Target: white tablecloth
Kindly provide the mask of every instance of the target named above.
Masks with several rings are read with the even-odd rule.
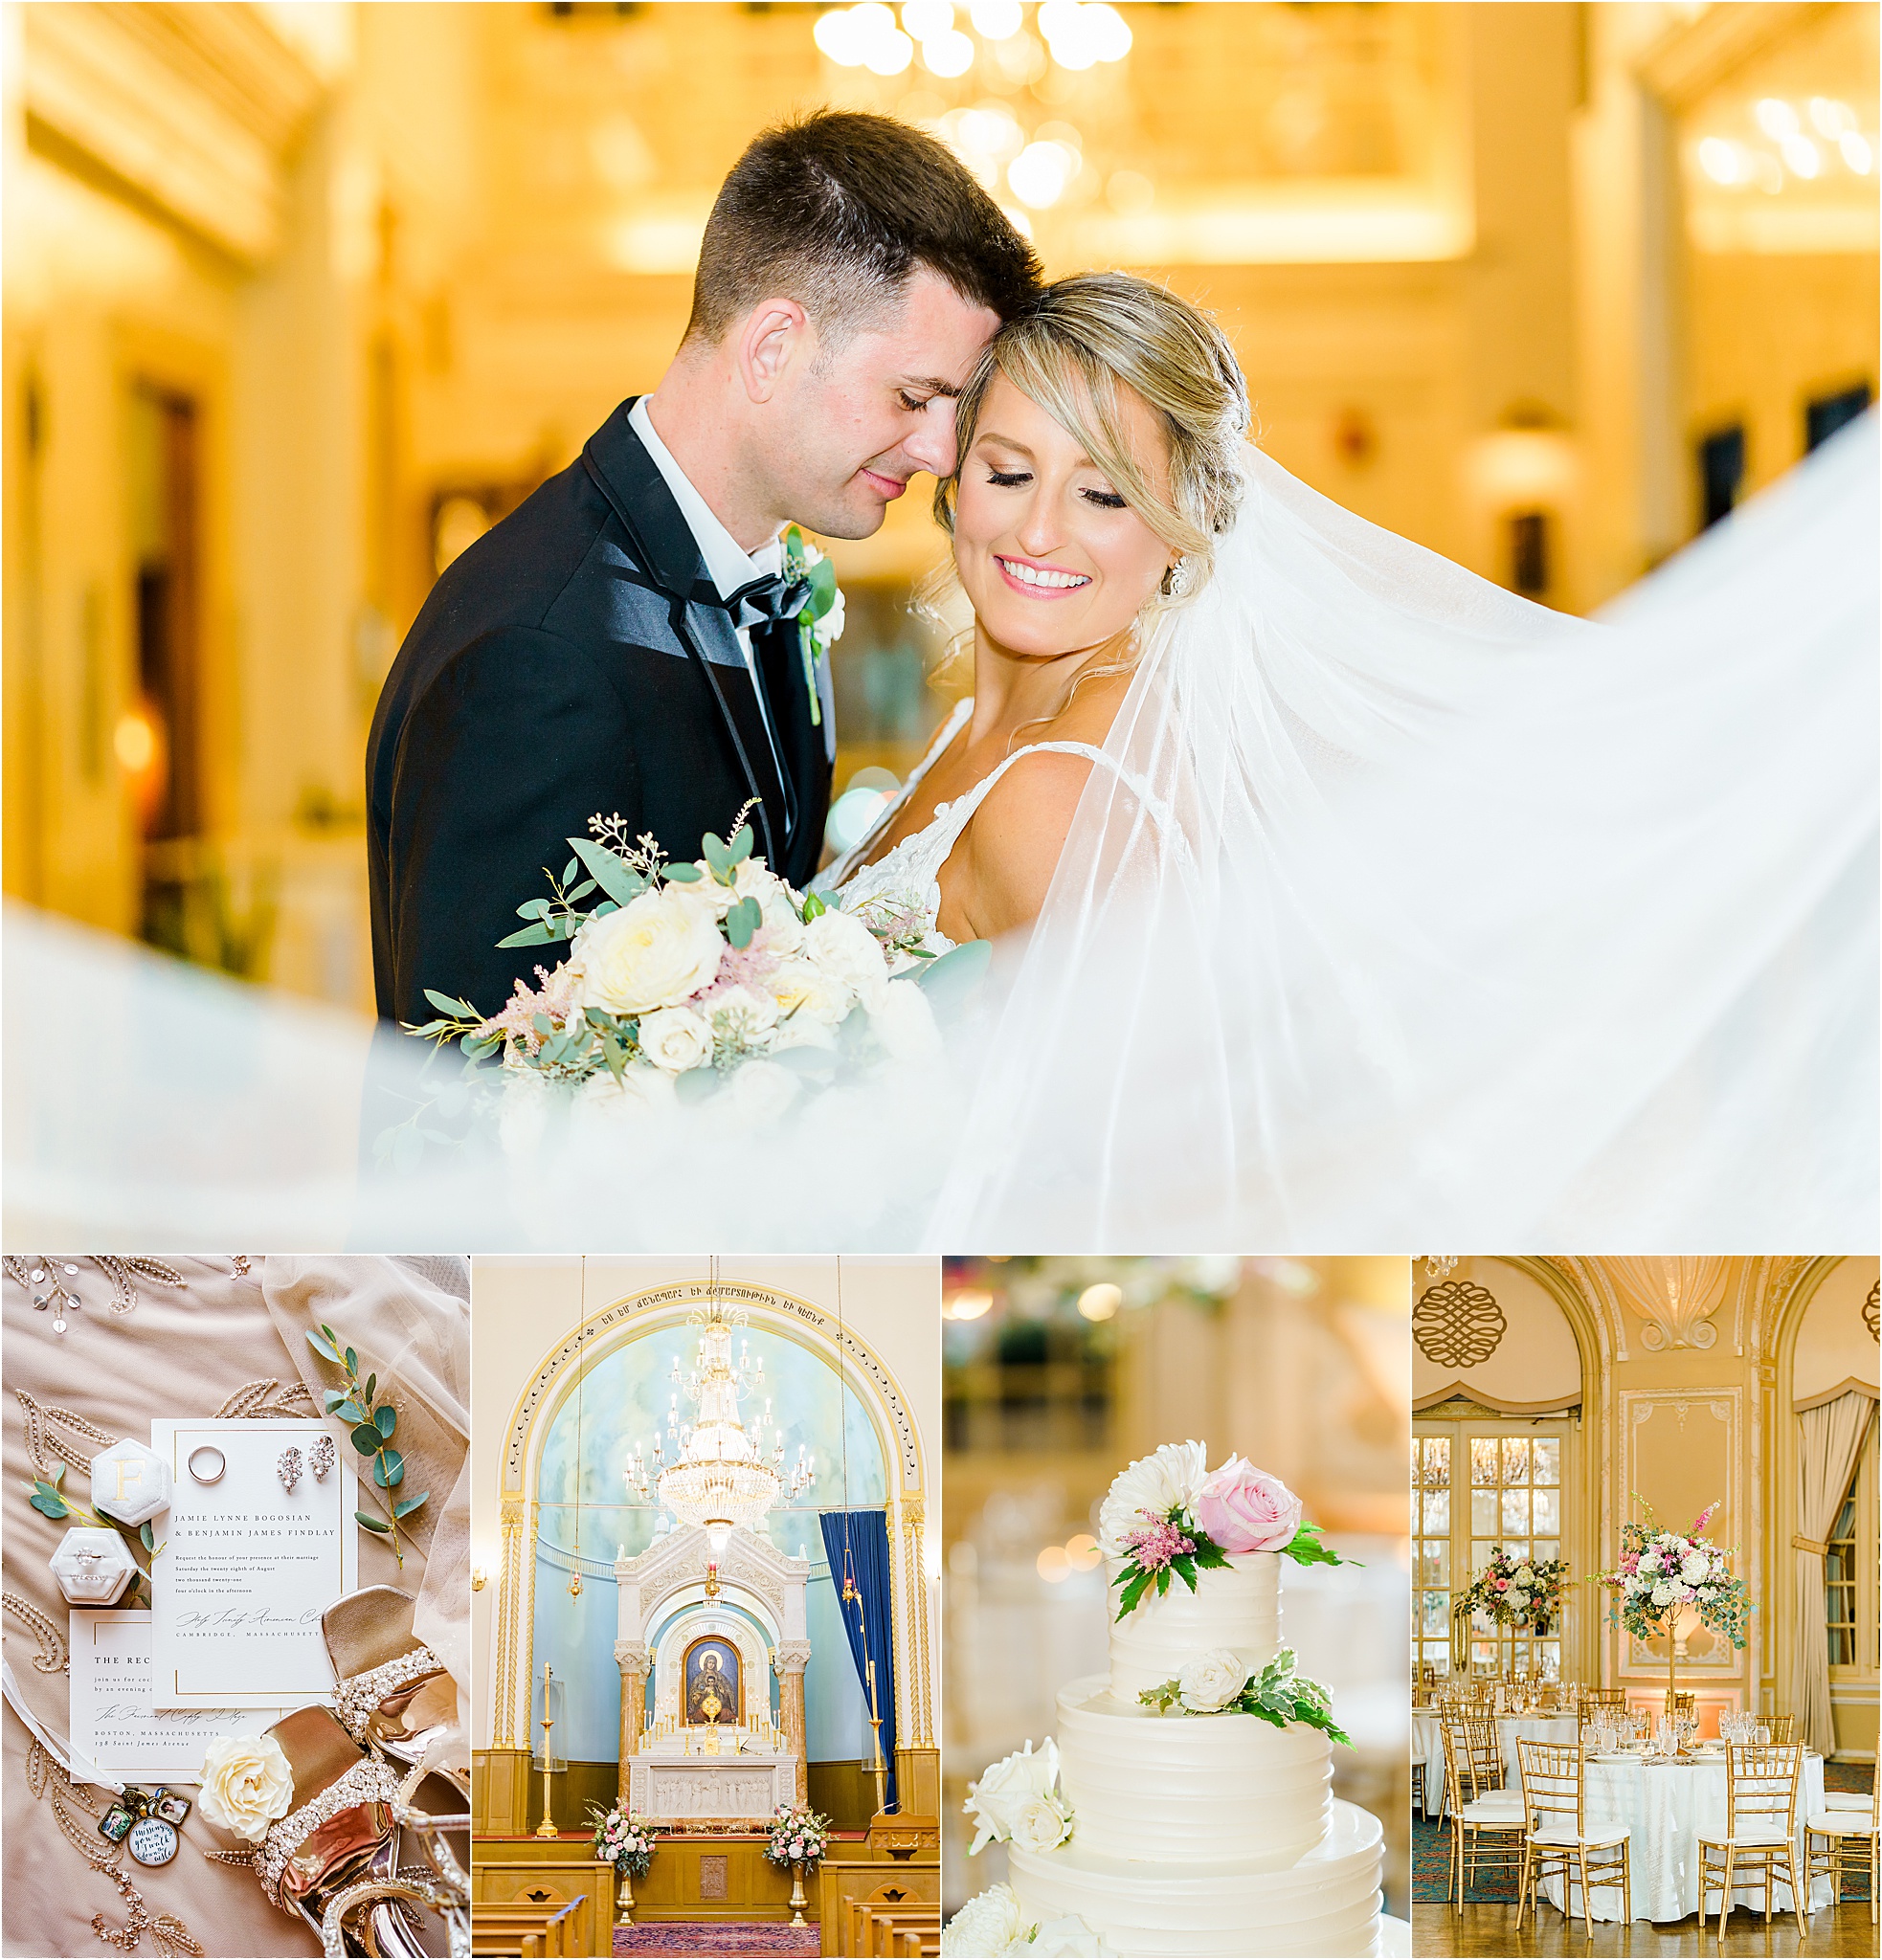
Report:
[[[1436,1819],[1444,1815],[1445,1772],[1441,1719],[1434,1713],[1414,1713],[1412,1718],[1413,1760],[1424,1763],[1424,1815]],[[1579,1727],[1574,1718],[1523,1717],[1500,1719],[1498,1728],[1508,1787],[1512,1790],[1520,1788],[1515,1745],[1517,1739],[1575,1743]]]
[[[1699,1910],[1699,1838],[1722,1838],[1726,1823],[1726,1771],[1723,1757],[1689,1764],[1587,1763],[1587,1823],[1625,1823],[1630,1831],[1632,1918],[1660,1922],[1675,1921]],[[1804,1873],[1805,1818],[1824,1805],[1824,1765],[1820,1755],[1805,1756],[1797,1811],[1797,1871]],[[1589,1903],[1593,1918],[1612,1921],[1624,1916],[1619,1886],[1593,1888]],[[1820,1878],[1811,1893],[1810,1912],[1831,1903],[1829,1882]],[[1544,1894],[1559,1910],[1563,1905],[1561,1882],[1554,1879],[1543,1887]],[[1788,1891],[1781,1884],[1775,1888],[1774,1911],[1788,1910]],[[1734,1891],[1738,1904],[1759,1904],[1759,1889]],[[1711,1896],[1711,1911],[1717,1912],[1718,1896],[1715,1886]]]

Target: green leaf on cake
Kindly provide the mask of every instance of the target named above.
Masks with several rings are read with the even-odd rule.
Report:
[[[1283,1550],[1283,1554],[1304,1565],[1326,1563],[1330,1565],[1357,1564],[1361,1562],[1343,1558],[1319,1541],[1320,1526],[1303,1522],[1290,1543]]]

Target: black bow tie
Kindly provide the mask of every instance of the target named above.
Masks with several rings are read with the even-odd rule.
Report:
[[[749,606],[772,622],[785,622],[796,619],[810,600],[811,589],[808,579],[773,574],[755,580],[734,591],[722,602],[736,621],[742,605]]]

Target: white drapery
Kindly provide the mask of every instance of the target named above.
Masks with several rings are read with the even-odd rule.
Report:
[[[1799,1417],[1799,1542],[1794,1541],[1798,1608],[1798,1637],[1793,1661],[1792,1697],[1796,1719],[1795,1737],[1827,1757],[1835,1748],[1825,1626],[1826,1561],[1823,1544],[1833,1526],[1855,1469],[1876,1407],[1870,1395],[1852,1391],[1818,1407],[1803,1411]]]

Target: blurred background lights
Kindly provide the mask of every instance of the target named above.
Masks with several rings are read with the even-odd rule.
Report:
[[[1077,1303],[1078,1312],[1087,1321],[1104,1322],[1114,1317],[1122,1304],[1124,1297],[1121,1288],[1109,1281],[1094,1283],[1081,1294]]]
[[[941,33],[925,39],[921,43],[921,56],[924,65],[938,78],[951,78],[963,75],[972,67],[975,57],[975,44],[965,33],[951,29]]]
[[[993,1293],[984,1290],[968,1288],[958,1291],[949,1299],[947,1309],[949,1318],[963,1321],[976,1320],[987,1314],[995,1303]]]
[[[906,33],[918,41],[925,41],[952,32],[954,21],[954,9],[949,0],[907,0],[901,10],[901,22]]]
[[[1034,142],[1023,148],[1008,167],[1007,177],[1010,188],[1023,204],[1037,211],[1048,208],[1059,201],[1079,167],[1079,158],[1064,145],[1055,142]]]
[[[1800,124],[1796,110],[1790,103],[1776,98],[1764,98],[1756,104],[1754,115],[1759,126],[1767,136],[1779,141],[1798,133]]]
[[[1022,8],[1019,0],[975,0],[968,11],[974,32],[989,41],[1000,41],[1018,33],[1022,24]]]

